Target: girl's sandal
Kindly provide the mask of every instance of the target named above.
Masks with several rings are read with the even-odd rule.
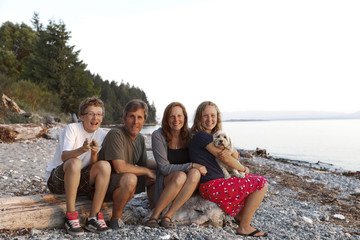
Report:
[[[172,221],[170,217],[166,216],[162,217],[160,222],[160,226],[166,228],[175,228],[175,224]],[[169,220],[164,220],[167,219]]]
[[[144,225],[151,228],[156,228],[160,226],[158,223],[158,219],[154,218],[150,218],[150,219],[146,221]]]

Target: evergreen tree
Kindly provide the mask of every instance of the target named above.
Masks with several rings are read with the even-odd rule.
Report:
[[[58,93],[62,102],[62,108],[66,113],[71,112],[77,112],[77,107],[83,98],[94,95],[98,95],[100,93],[100,89],[94,89],[94,83],[91,77],[86,74],[86,64],[79,60],[79,51],[74,51],[74,46],[69,46],[68,42],[71,37],[70,32],[66,31],[66,27],[63,22],[55,23],[54,21],[50,20],[46,28],[37,27],[38,38],[35,44],[35,50],[33,54],[26,63],[23,77],[27,78],[34,82],[41,84],[45,84],[49,90]],[[34,26],[37,21],[38,20],[34,20]]]
[[[100,96],[105,105],[105,113],[104,124],[122,123],[122,115],[123,109],[127,102],[136,98],[143,100],[149,106],[149,111],[147,123],[155,123],[156,110],[154,104],[149,104],[147,97],[144,91],[123,81],[119,84],[114,81],[105,81],[98,75],[93,75],[90,71],[86,70],[86,64],[79,60],[79,51],[74,51],[74,46],[70,46],[68,43],[71,36],[63,22],[56,23],[50,20],[48,25],[45,27],[40,23],[39,14],[35,12],[32,21],[34,29],[24,24],[14,24],[10,22],[4,23],[0,28],[0,88],[16,98],[23,104],[28,106],[32,110],[36,110],[37,107],[54,112],[77,112],[79,104],[84,98],[95,95]]]
[[[21,73],[23,69],[23,63],[25,59],[29,56],[33,49],[33,43],[36,38],[36,34],[30,27],[25,24],[14,24],[10,22],[5,22],[0,28],[0,72],[9,76],[17,78]]]

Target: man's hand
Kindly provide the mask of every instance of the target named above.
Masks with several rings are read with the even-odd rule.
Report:
[[[147,169],[149,170],[147,174],[145,175],[149,178],[151,179],[149,180],[155,180],[156,178],[156,172],[153,170]]]

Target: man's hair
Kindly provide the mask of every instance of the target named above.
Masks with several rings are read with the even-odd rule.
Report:
[[[103,101],[95,96],[91,97],[89,97],[82,101],[79,106],[79,115],[83,115],[85,114],[85,110],[90,106],[101,107],[103,115],[105,115],[105,110]]]
[[[144,117],[146,121],[148,114],[148,108],[147,104],[143,101],[139,99],[134,99],[130,101],[129,101],[125,106],[123,110],[123,118],[125,119],[128,113],[129,112],[133,112],[138,110],[139,109],[144,109]]]

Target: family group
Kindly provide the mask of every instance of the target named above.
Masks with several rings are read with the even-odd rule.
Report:
[[[151,216],[144,224],[149,227],[175,228],[172,218],[178,209],[191,197],[194,192],[198,191],[203,198],[216,203],[221,209],[234,218],[238,225],[236,233],[240,235],[258,237],[267,234],[251,226],[250,222],[256,210],[262,201],[267,190],[267,178],[251,174],[248,167],[243,166],[239,161],[238,151],[223,150],[216,147],[213,141],[213,134],[221,129],[221,115],[217,105],[209,101],[201,102],[196,111],[192,127],[188,128],[188,117],[185,107],[179,102],[170,103],[164,110],[161,127],[152,133],[151,138],[153,155],[156,161],[156,171],[149,168],[144,136],[140,132],[147,119],[148,109],[146,103],[138,99],[130,100],[123,109],[123,125],[119,128],[115,128],[108,131],[100,127],[105,113],[104,103],[98,97],[89,97],[82,102],[79,107],[79,122],[69,124],[60,134],[59,141],[54,157],[46,169],[46,177],[49,190],[53,193],[66,195],[66,206],[65,227],[68,233],[75,236],[82,235],[84,231],[79,221],[79,215],[75,208],[76,196],[85,195],[92,199],[90,213],[85,223],[85,230],[100,233],[120,229],[124,227],[122,216],[125,205],[130,201],[134,194],[147,190],[149,201],[155,203]],[[233,177],[226,179],[216,159],[237,170],[245,173],[245,178]],[[101,211],[101,207],[104,201],[112,201],[113,205],[111,219],[108,227]]]

